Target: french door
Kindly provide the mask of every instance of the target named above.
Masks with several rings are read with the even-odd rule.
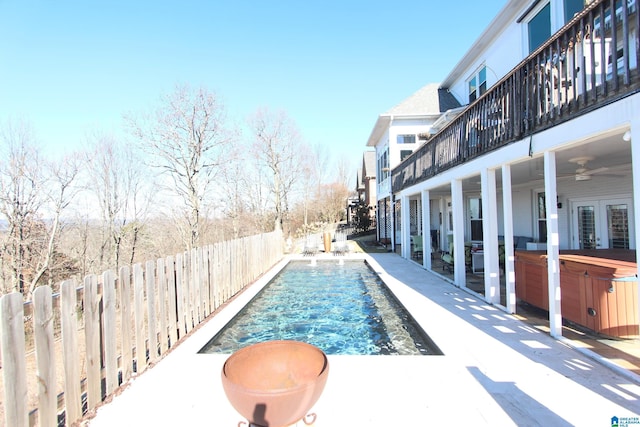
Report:
[[[632,200],[624,198],[616,199],[577,201],[572,202],[573,230],[572,248],[577,249],[631,249],[635,247],[633,240]]]

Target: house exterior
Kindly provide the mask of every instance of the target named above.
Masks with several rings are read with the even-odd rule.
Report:
[[[361,173],[359,192],[359,199],[369,210],[371,219],[375,222],[375,209],[377,204],[376,191],[377,188],[376,183],[376,153],[372,150],[364,151]]]
[[[369,217],[371,224],[375,224],[376,192],[376,162],[375,151],[368,150],[363,153],[362,166],[357,171],[355,197],[350,197],[348,201],[348,221],[351,225],[353,219],[359,206],[363,206],[367,208],[369,213]]]
[[[561,251],[595,251],[599,254],[623,253],[637,260],[640,231],[635,223],[640,209],[640,77],[638,68],[640,20],[636,0],[599,1],[549,0],[512,0],[507,3],[437,89],[452,95],[465,107],[446,117],[428,139],[378,181],[379,200],[389,197],[389,210],[395,212],[398,224],[396,236],[403,257],[412,258],[412,243],[419,236],[425,249],[417,261],[433,271],[434,251],[451,251],[454,285],[467,287],[468,254],[463,249],[472,244],[482,248],[483,298],[508,312],[516,311],[516,256],[519,250],[542,250],[546,266],[545,280],[552,336],[562,335],[562,308],[571,294],[561,292],[561,274],[565,275]],[[390,126],[388,132],[373,133],[366,145],[375,146],[379,157],[386,152],[385,143],[400,133]],[[430,226],[430,234],[440,235],[435,245],[431,244],[422,224]],[[389,145],[390,160],[399,160],[397,148]],[[624,284],[611,282],[610,293]],[[597,316],[597,310],[589,307],[589,316]]]
[[[378,117],[367,143],[367,147],[375,147],[375,166],[377,181],[376,193],[377,203],[376,213],[377,233],[378,240],[386,244],[394,244],[396,235],[393,231],[399,229],[394,220],[394,216],[391,187],[391,169],[411,154],[423,142],[420,138],[425,137],[441,117],[447,112],[460,107],[459,103],[449,92],[441,89],[439,83],[431,83],[423,87],[403,101]]]

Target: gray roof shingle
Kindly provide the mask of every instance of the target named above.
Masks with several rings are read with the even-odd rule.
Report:
[[[449,93],[447,89],[442,89],[439,83],[431,83],[426,85],[400,103],[388,110],[384,115],[432,115],[442,113],[450,109],[460,107],[460,104],[453,95]]]

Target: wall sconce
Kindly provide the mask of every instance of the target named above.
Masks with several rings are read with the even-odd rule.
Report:
[[[624,141],[629,142],[631,139],[631,132],[632,131],[628,130],[623,134],[623,137],[622,137]]]

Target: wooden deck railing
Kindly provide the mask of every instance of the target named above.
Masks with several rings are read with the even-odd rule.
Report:
[[[132,377],[142,372],[156,361],[225,302],[283,258],[283,241],[280,231],[207,246],[153,261],[121,268],[117,275],[111,271],[86,277],[81,288],[72,279],[62,283],[60,294],[53,294],[50,286],[37,287],[32,301],[24,303],[21,293],[6,294],[0,299],[0,335],[3,393],[0,407],[4,413],[4,425],[19,427],[39,424],[43,426],[70,425],[76,422]]]
[[[467,107],[459,116],[392,170],[392,191],[397,192],[430,178],[444,171],[501,147],[616,101],[640,90],[640,75],[637,70],[640,56],[640,20],[636,0],[596,0],[478,99]]]

